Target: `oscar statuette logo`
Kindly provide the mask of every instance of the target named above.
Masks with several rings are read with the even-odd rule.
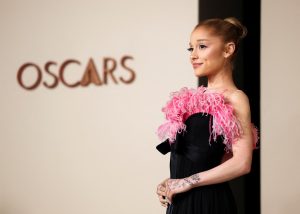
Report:
[[[124,55],[118,62],[115,58],[107,57],[102,58],[102,65],[103,65],[101,70],[97,69],[97,67],[94,59],[92,58],[89,59],[86,66],[83,67],[81,62],[75,59],[68,59],[63,62],[59,65],[56,61],[49,61],[45,63],[44,67],[39,66],[35,63],[29,62],[24,64],[19,67],[17,74],[17,80],[19,84],[23,89],[30,90],[34,90],[42,85],[47,88],[52,89],[56,87],[60,83],[67,87],[71,88],[80,87],[80,86],[85,87],[92,83],[98,86],[108,85],[108,79],[115,84],[131,84],[135,80],[136,76],[135,72],[132,68],[127,65],[128,61],[133,61],[133,56]],[[77,81],[73,82],[68,81],[65,77],[65,72],[72,72],[72,70],[67,68],[72,65],[78,66],[83,68],[83,74],[81,79]],[[23,76],[27,70],[34,70],[36,74],[33,83],[27,83],[23,81]],[[44,75],[48,75],[53,79],[51,83],[47,82],[43,80]],[[56,68],[56,73],[52,71]]]

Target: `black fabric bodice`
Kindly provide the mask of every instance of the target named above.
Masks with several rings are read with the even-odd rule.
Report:
[[[220,164],[222,157],[224,153],[225,146],[222,142],[222,138],[220,135],[217,139],[217,141],[213,141],[209,142],[210,134],[210,125],[213,117],[209,114],[205,114],[201,113],[192,114],[185,122],[186,126],[186,131],[177,134],[175,142],[171,144],[171,160],[170,162],[171,178],[181,178],[189,176],[192,174],[210,169]]]

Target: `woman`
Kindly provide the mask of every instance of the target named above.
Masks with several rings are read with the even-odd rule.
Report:
[[[167,213],[178,214],[232,214],[237,213],[236,205],[227,181],[251,172],[252,153],[257,141],[257,130],[251,122],[251,117],[248,97],[245,93],[237,88],[232,78],[233,64],[241,39],[246,36],[248,30],[236,19],[231,17],[224,19],[209,19],[198,24],[191,33],[190,40],[190,60],[197,77],[207,76],[208,80],[207,87],[201,86],[196,89],[183,88],[177,92],[171,93],[171,98],[162,110],[165,114],[167,121],[158,128],[158,134],[163,143],[157,146],[158,150],[164,154],[171,150],[170,163],[170,177],[160,183],[157,187],[157,192],[161,205],[167,207]]]

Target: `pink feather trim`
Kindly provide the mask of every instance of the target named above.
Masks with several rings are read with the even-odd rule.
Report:
[[[170,94],[171,99],[167,102],[166,106],[162,108],[162,112],[164,112],[167,121],[158,127],[157,134],[161,141],[168,139],[170,143],[174,143],[176,138],[176,134],[186,130],[186,126],[184,123],[187,118],[193,114],[201,112],[204,114],[211,114],[213,117],[213,123],[209,141],[210,143],[211,137],[216,140],[218,135],[222,135],[224,139],[223,142],[226,146],[226,150],[232,150],[232,144],[241,136],[243,132],[240,124],[233,112],[233,107],[229,104],[225,102],[224,96],[222,93],[210,91],[205,86],[201,86],[196,89],[184,87],[177,91]],[[258,132],[255,126],[252,123],[253,142],[255,148],[258,140]]]

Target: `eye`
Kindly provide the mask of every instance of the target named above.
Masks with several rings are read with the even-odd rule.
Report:
[[[190,53],[191,52],[193,51],[193,48],[191,47],[187,49]]]
[[[208,47],[205,45],[199,45],[200,50],[201,49],[204,49]]]

